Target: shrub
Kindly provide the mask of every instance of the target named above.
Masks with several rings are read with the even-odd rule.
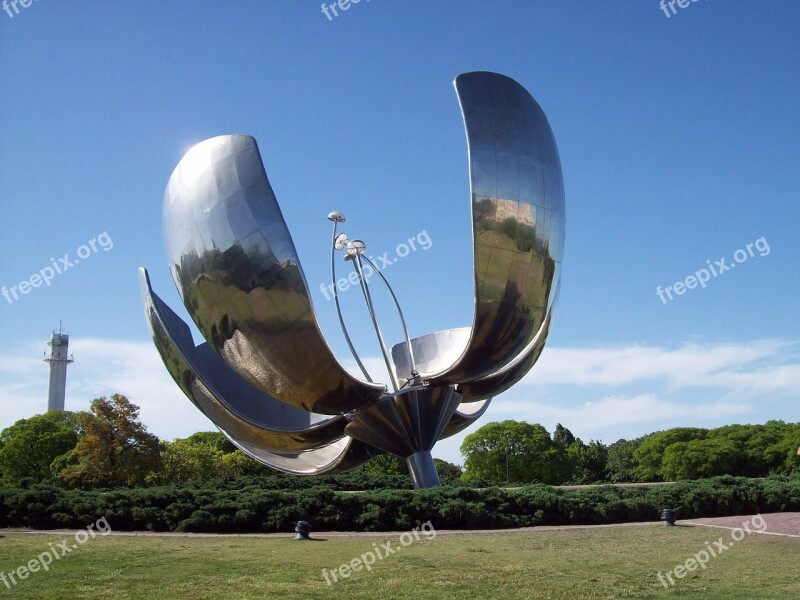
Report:
[[[281,490],[262,487],[249,478],[243,488],[187,486],[102,490],[70,490],[42,482],[26,488],[0,487],[0,527],[27,527],[43,529],[59,527],[80,528],[104,515],[114,530],[182,531],[227,533],[240,532],[290,532],[298,520],[309,520],[316,531],[335,530],[377,531],[408,530],[430,519],[436,528],[485,529],[542,525],[591,524],[657,520],[663,507],[678,509],[679,519],[800,510],[800,479],[797,475],[752,479],[731,476],[645,488],[602,487],[573,491],[537,484],[514,488],[469,488],[461,486],[445,486],[429,490],[387,489],[345,493],[326,487],[301,487]]]

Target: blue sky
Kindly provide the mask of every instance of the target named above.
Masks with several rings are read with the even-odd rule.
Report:
[[[490,69],[511,76],[528,89],[547,113],[560,150],[566,190],[567,227],[561,299],[546,351],[525,380],[497,399],[479,424],[512,417],[541,423],[550,430],[560,421],[581,438],[612,441],[678,425],[715,426],[736,422],[797,421],[800,384],[800,329],[797,318],[800,197],[800,5],[789,0],[760,3],[734,0],[695,2],[667,17],[656,0],[443,2],[364,0],[329,21],[317,0],[212,2],[191,1],[123,3],[38,0],[12,17],[0,11],[0,285],[10,288],[104,233],[111,241],[51,281],[10,302],[0,296],[0,428],[45,409],[48,366],[40,361],[51,331],[63,320],[76,361],[68,370],[67,409],[82,410],[99,394],[124,393],[138,404],[147,428],[167,440],[211,427],[170,380],[148,338],[137,287],[136,267],[148,266],[155,290],[185,317],[166,265],[161,234],[161,203],[168,176],[187,148],[205,138],[233,132],[254,135],[300,256],[323,329],[343,362],[348,356],[331,304],[318,290],[328,277],[329,210],[340,210],[349,217],[344,230],[380,255],[425,232],[432,244],[401,259],[386,272],[404,307],[412,336],[471,323],[472,301],[467,159],[464,131],[451,81],[461,72]],[[371,365],[381,363],[360,296],[347,292],[342,300],[358,348]],[[655,293],[724,258],[728,266],[746,258],[707,283],[664,302]],[[458,462],[461,437],[441,442],[433,454]],[[401,331],[384,303],[378,307],[389,338],[398,342]]]

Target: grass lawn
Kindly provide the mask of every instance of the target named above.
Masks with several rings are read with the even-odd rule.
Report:
[[[299,542],[286,538],[184,537],[95,537],[51,564],[50,570],[33,573],[9,590],[0,580],[0,598],[49,599],[91,598],[230,599],[271,598],[422,599],[603,598],[645,598],[680,597],[709,599],[800,598],[800,539],[753,534],[731,544],[730,531],[718,529],[643,525],[635,526],[454,535],[440,535],[401,546],[398,536],[335,538],[322,542]],[[65,539],[65,534],[45,535],[7,533],[0,541],[0,572],[9,573]],[[722,537],[729,548],[710,560],[705,570],[695,570],[666,591],[655,575],[659,571],[669,571]],[[370,572],[363,569],[328,587],[322,575],[323,567],[330,571],[388,541],[398,551],[375,562]]]

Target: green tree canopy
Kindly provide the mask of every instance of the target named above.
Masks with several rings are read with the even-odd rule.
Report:
[[[74,449],[78,440],[79,426],[75,414],[66,411],[44,413],[20,420],[0,433],[0,479],[5,483],[17,483],[20,479],[29,477],[39,481],[51,478],[54,474],[51,467],[56,459]]]
[[[641,443],[634,453],[634,458],[637,464],[634,470],[638,480],[647,482],[652,481],[663,481],[662,464],[664,454],[667,448],[674,443],[705,439],[707,433],[706,429],[680,427],[658,432],[644,437]]]
[[[567,448],[573,444],[576,440],[576,439],[570,430],[562,426],[561,423],[557,423],[552,438],[555,443],[563,448]]]
[[[627,440],[621,439],[608,446],[606,467],[608,475],[608,480],[615,483],[640,481],[636,475],[635,468],[637,463],[634,457],[634,453],[641,443],[641,439]]]
[[[788,424],[781,421],[770,421],[762,425],[730,425],[714,429],[676,428],[656,433],[646,437],[634,454],[636,478],[641,481],[680,479],[694,479],[728,474],[737,476],[762,477],[771,474],[789,474],[800,468],[800,458],[796,453],[800,440],[800,424]]]
[[[546,429],[542,425],[508,420],[486,424],[466,437],[461,447],[461,452],[465,459],[464,479],[498,482],[541,482],[559,485],[569,478],[569,463],[565,449],[554,443]]]
[[[206,432],[197,432],[184,439],[190,443],[203,445],[227,453],[236,451],[237,449],[229,439],[221,431],[210,431]]]
[[[699,479],[725,473],[734,473],[736,464],[739,460],[740,449],[729,440],[719,439],[698,439],[685,442],[677,442],[670,445],[665,449],[659,476],[666,480]]]
[[[587,445],[577,438],[567,449],[567,453],[570,458],[570,463],[572,470],[571,481],[576,484],[593,484],[608,481],[607,465],[608,453],[607,447],[599,441],[593,440]]]
[[[364,472],[370,475],[408,476],[408,468],[404,460],[399,456],[387,453],[384,453],[372,458],[363,465]]]
[[[275,473],[272,469],[256,461],[234,447],[231,452],[219,448],[227,448],[212,436],[214,432],[202,432],[186,438],[162,443],[160,469],[149,476],[148,481],[160,484],[177,484],[194,481],[210,481],[218,479],[227,479],[243,475],[264,474]]]
[[[164,443],[161,455],[161,463],[156,482],[164,484],[175,484],[193,481],[206,481],[222,476],[222,460],[225,453],[206,444],[193,442],[188,438]]]

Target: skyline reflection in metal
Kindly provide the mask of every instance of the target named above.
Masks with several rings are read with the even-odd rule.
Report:
[[[563,180],[557,146],[544,112],[524,88],[506,76],[484,71],[459,75],[454,82],[465,125],[469,159],[475,287],[475,309],[471,326],[411,338],[395,294],[381,273],[402,322],[405,338],[388,351],[376,318],[364,269],[364,243],[337,233],[336,226],[346,218],[336,210],[327,216],[334,223],[331,253],[342,250],[355,268],[389,371],[393,392],[370,377],[351,342],[337,304],[342,330],[365,380],[352,375],[340,364],[321,333],[295,247],[266,174],[255,140],[246,135],[226,135],[206,140],[190,149],[174,170],[165,192],[162,228],[171,271],[184,306],[207,342],[196,347],[186,324],[152,291],[146,270],[140,268],[140,282],[148,325],[167,369],[185,394],[231,441],[250,456],[274,468],[301,475],[343,472],[384,451],[405,457],[415,488],[439,484],[431,453],[435,443],[468,427],[487,410],[492,397],[511,387],[528,372],[543,351],[557,302],[565,228]],[[330,270],[335,284],[335,262]]]

